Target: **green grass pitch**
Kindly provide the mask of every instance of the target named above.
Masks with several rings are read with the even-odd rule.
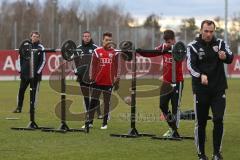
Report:
[[[110,137],[110,133],[127,133],[130,128],[129,114],[130,109],[116,93],[114,97],[118,97],[112,105],[116,106],[111,113],[111,117],[107,130],[100,130],[102,120],[95,120],[93,129],[91,129],[89,134],[81,133],[69,133],[64,134],[58,133],[49,133],[38,131],[17,131],[9,129],[12,127],[26,127],[29,121],[29,95],[28,91],[26,92],[23,111],[21,114],[17,114],[11,113],[16,106],[16,97],[19,85],[19,81],[0,81],[0,160],[80,160],[128,160],[132,159],[143,160],[153,160],[157,159],[166,160],[192,160],[197,159],[195,146],[193,140],[173,141],[168,141],[154,140],[148,137],[133,138],[135,139]],[[157,87],[160,82],[157,80],[138,80],[138,85],[141,84],[137,89],[142,92],[137,99],[137,118],[136,127],[139,132],[152,133],[158,135],[162,135],[168,128],[165,122],[159,120],[160,111],[159,110],[159,96],[157,96],[158,91]],[[240,90],[239,79],[228,79],[229,88],[227,91],[227,106],[224,123],[225,125],[223,145],[223,153],[224,159],[231,160],[238,160],[240,157],[239,149],[240,141],[239,131],[240,133],[240,117],[239,96]],[[38,125],[44,126],[59,127],[60,121],[55,113],[55,105],[60,102],[60,97],[59,93],[50,87],[48,81],[42,81],[41,83],[38,101],[38,106],[36,110],[36,121]],[[193,109],[193,99],[190,79],[185,79],[181,108],[183,111]],[[82,97],[78,95],[67,95],[67,98],[73,101],[70,111],[76,114],[83,112],[83,106]],[[194,125],[194,121],[181,120],[179,132],[184,135],[193,136]],[[206,152],[209,157],[212,155],[212,122],[208,121],[207,132]],[[83,125],[83,121],[66,121],[70,128],[79,128]],[[129,81],[122,81],[120,85],[120,91],[123,90],[122,96],[128,92]],[[74,89],[79,90],[78,84],[74,81],[67,81],[67,84],[75,85]],[[144,95],[146,90],[155,90],[157,92],[150,92]],[[20,118],[10,120],[5,118]]]

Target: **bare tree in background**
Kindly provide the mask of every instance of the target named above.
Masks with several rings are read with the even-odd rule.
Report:
[[[80,28],[81,26],[83,30],[87,30],[87,23],[91,24],[90,25],[90,30],[94,31],[98,31],[99,26],[105,30],[111,31],[116,35],[116,26],[126,27],[129,31],[128,24],[132,19],[129,13],[125,14],[117,5],[113,6],[109,6],[104,4],[96,7],[92,10],[84,9],[81,5],[84,0],[79,0],[71,2],[68,7],[59,8],[58,0],[46,0],[44,4],[40,3],[39,0],[35,0],[30,2],[26,0],[19,0],[11,3],[6,0],[1,2],[0,27],[0,49],[10,49],[15,47],[13,42],[15,38],[19,47],[19,45],[23,39],[28,38],[29,34],[32,30],[39,30],[41,34],[41,38],[45,46],[54,48],[58,47],[58,39],[64,40],[71,39],[75,41],[79,40]],[[60,35],[62,37],[57,37]],[[14,29],[14,25],[16,26]]]
[[[199,28],[196,25],[195,18],[191,18],[187,19],[183,19],[182,21],[182,24],[180,26],[180,32],[176,34],[178,35],[180,40],[183,40],[186,44],[190,42],[195,38],[197,33],[199,32]]]
[[[148,47],[154,48],[157,44],[156,42],[160,40],[161,32],[160,33],[161,25],[160,26],[159,22],[161,18],[160,16],[159,18],[159,16],[155,14],[152,14],[148,16],[145,21],[143,25],[144,28],[148,30],[148,32],[145,37],[144,37],[142,42],[141,42],[143,47],[146,48],[150,48]]]
[[[220,17],[215,17],[214,20],[216,24],[216,28],[215,33],[217,38],[218,37],[224,39],[224,30],[221,26],[221,21],[222,21],[224,20]]]
[[[114,34],[114,41],[117,42],[124,40],[131,40],[140,47],[144,47],[149,48],[156,44],[160,37],[161,18],[154,14],[149,15],[146,20],[143,26],[135,26],[129,25],[136,20],[132,18],[130,14],[124,11],[124,6],[117,4],[113,5],[103,4],[97,5],[85,0],[77,0],[71,1],[69,5],[63,7],[58,4],[59,0],[45,0],[43,4],[40,0],[35,0],[31,1],[27,0],[19,0],[15,1],[3,0],[0,5],[0,49],[13,49],[19,46],[22,40],[29,38],[29,33],[33,30],[39,30],[42,36],[41,37],[43,42],[46,47],[54,48],[58,48],[63,41],[70,39],[78,42],[81,38],[81,32],[85,30],[90,30],[93,34],[94,41],[98,39],[97,44],[100,43],[101,37],[101,33],[108,30]],[[183,19],[180,28],[180,32],[177,33],[178,36],[187,43],[193,39],[198,31],[198,27],[196,26],[194,17],[187,19]],[[240,16],[235,16],[233,19],[234,23],[229,34],[230,43],[233,47],[234,53],[239,44],[239,28]],[[222,29],[217,30],[217,34],[222,34]],[[149,40],[145,39],[148,34]]]
[[[14,47],[12,42],[14,38],[14,34],[17,34],[16,38],[20,41],[20,40],[28,38],[28,37],[30,30],[36,30],[37,28],[36,24],[39,20],[39,18],[41,14],[39,9],[38,8],[40,5],[38,0],[37,0],[32,3],[26,2],[28,1],[22,0],[24,1],[17,1],[13,3],[9,3],[6,1],[3,2],[1,6],[2,6],[1,11],[2,11],[1,15],[2,15],[1,21],[1,25],[0,29],[1,33],[1,39],[3,39],[0,44],[2,49],[3,48],[7,47],[8,48],[12,48]],[[14,32],[13,27],[15,25],[16,25],[16,29]],[[18,33],[13,33],[16,32]]]
[[[233,22],[231,27],[230,30],[230,36],[229,41],[230,39],[230,45],[233,52],[234,53],[240,54],[240,12],[239,14],[235,14],[233,18]]]

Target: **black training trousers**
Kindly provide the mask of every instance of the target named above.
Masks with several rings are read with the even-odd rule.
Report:
[[[221,146],[223,134],[223,118],[225,110],[226,103],[226,99],[225,90],[223,91],[215,92],[211,91],[207,92],[197,93],[194,94],[194,102],[196,118],[195,123],[195,143],[197,148],[198,154],[205,154],[205,146],[206,132],[206,128],[208,117],[210,106],[212,111],[213,117],[213,126],[214,124],[213,131],[213,140],[214,154],[218,154],[221,150]]]
[[[90,102],[92,89],[91,90],[91,85],[83,82],[78,83],[80,84],[80,89],[81,87],[82,94],[84,98],[84,103],[86,113],[88,111],[89,111]],[[96,108],[96,109],[98,116],[101,115],[100,107]],[[100,104],[100,101],[98,101],[98,105],[97,106],[101,105]]]
[[[21,110],[22,110],[24,98],[25,92],[30,83],[30,79],[21,79],[20,84],[20,85],[17,98],[17,108]],[[34,108],[36,106],[37,92],[38,94],[40,82],[38,79],[34,79],[34,84],[33,91],[34,95],[32,100],[29,100],[34,104]]]
[[[160,108],[164,115],[169,125],[172,129],[174,129],[178,128],[178,126],[180,119],[180,109],[179,109],[181,101],[183,86],[183,81],[181,82],[177,82],[176,84],[172,84],[164,82],[163,83],[160,90]],[[171,112],[169,109],[169,102],[171,102],[172,110]]]
[[[108,116],[109,112],[110,104],[111,95],[113,86],[94,85],[92,89],[92,94],[90,103],[89,118],[89,122],[91,123],[93,122],[95,110],[99,107],[99,98],[102,92],[103,96],[104,110],[103,125],[107,125]]]

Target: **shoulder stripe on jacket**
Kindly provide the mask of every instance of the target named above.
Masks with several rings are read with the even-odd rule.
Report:
[[[219,51],[221,49],[222,45],[222,39],[218,39],[219,41],[219,47],[218,45]]]
[[[42,63],[39,68],[37,72],[39,75],[41,73],[46,62],[46,57],[45,52],[42,52],[43,58]],[[44,49],[43,45],[39,44],[39,45],[42,49],[43,51]]]
[[[190,45],[187,49],[187,67],[190,72],[192,76],[197,77],[197,78],[200,77],[200,73],[194,70],[191,66],[191,57],[190,53],[191,55],[190,49]]]
[[[190,43],[187,45],[193,49],[195,53],[197,53],[197,49],[192,45],[196,43],[196,41],[194,41]]]

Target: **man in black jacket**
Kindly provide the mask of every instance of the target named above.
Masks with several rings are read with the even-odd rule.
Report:
[[[192,42],[188,45],[187,54],[187,66],[192,76],[192,85],[194,97],[194,102],[196,118],[195,131],[195,142],[197,149],[199,159],[204,160],[208,159],[205,153],[205,141],[206,133],[205,133],[209,111],[210,106],[212,111],[213,117],[213,149],[214,147],[213,156],[212,160],[219,160],[223,159],[221,153],[221,149],[223,133],[223,119],[225,110],[226,102],[226,98],[225,91],[227,88],[227,82],[224,67],[224,63],[229,64],[233,61],[233,55],[228,46],[222,39],[218,39],[214,36],[215,28],[215,22],[208,20],[204,20],[201,25],[200,35]]]
[[[91,33],[89,31],[85,31],[82,35],[82,44],[77,47],[77,48],[83,50],[82,55],[79,56],[74,58],[75,67],[76,67],[75,71],[74,71],[77,76],[77,81],[79,82],[82,93],[84,97],[84,103],[86,112],[87,111],[89,110],[91,90],[89,75],[89,69],[91,61],[91,58],[94,51],[98,46],[94,44],[94,43],[91,37]],[[100,103],[99,101],[97,110],[98,116],[98,118],[102,118],[101,112],[100,109]],[[84,128],[85,128],[85,126],[81,127]]]
[[[17,100],[17,108],[12,112],[15,113],[21,113],[23,105],[24,97],[24,96],[26,89],[30,83],[30,57],[24,57],[24,56],[20,54],[20,79],[21,79],[20,83],[20,87],[18,93]],[[33,100],[31,100],[34,104],[35,107],[36,105],[37,92],[39,91],[39,87],[42,76],[42,71],[45,65],[46,59],[45,52],[34,52],[34,92]],[[35,31],[32,31],[30,35],[30,40],[32,44],[32,48],[34,49],[38,49],[43,50],[44,48],[42,44],[40,42],[40,33]]]

